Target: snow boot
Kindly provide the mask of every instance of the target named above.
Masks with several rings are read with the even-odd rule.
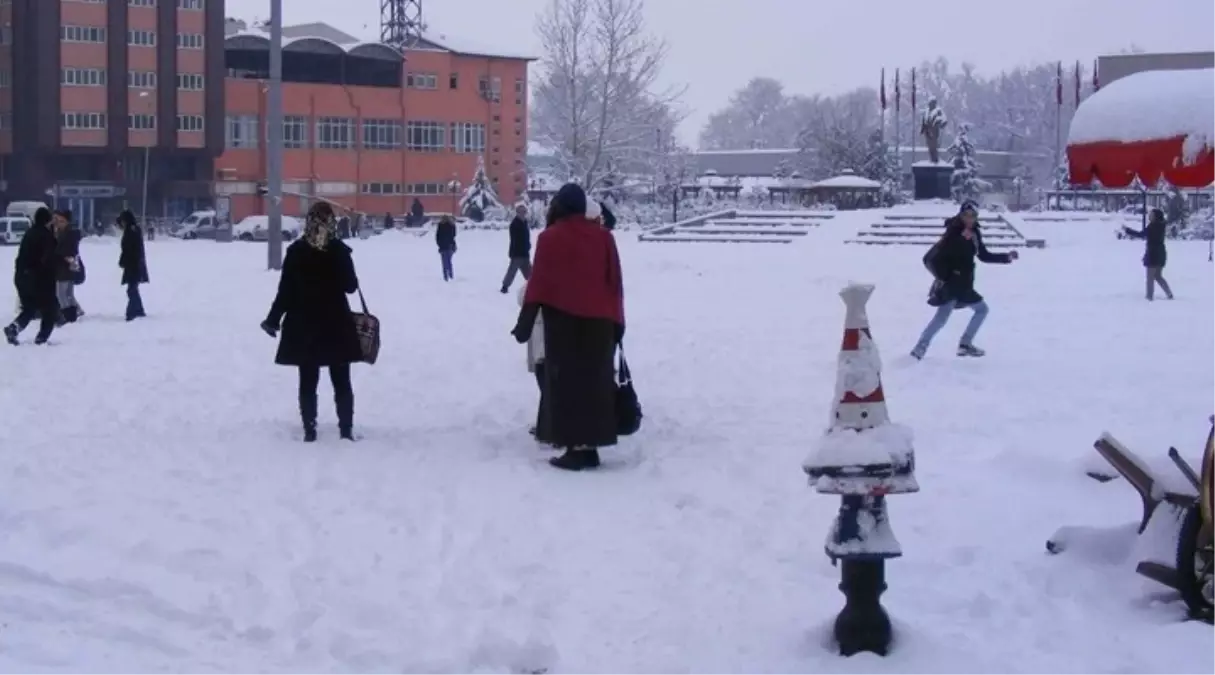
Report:
[[[314,393],[310,395],[301,394],[299,404],[301,419],[304,430],[304,442],[314,442],[317,438],[317,395]]]
[[[339,435],[342,440],[354,441],[353,428],[353,394],[348,397],[335,395],[335,405],[338,418]]]
[[[971,344],[959,344],[957,351],[957,356],[962,357],[981,357],[985,355],[985,351]]]
[[[4,335],[7,342],[12,345],[15,346],[19,345],[18,334],[19,336],[19,330],[13,323],[4,328]]]
[[[922,360],[926,353],[926,347],[915,346],[910,353],[911,356],[918,361]]]
[[[560,469],[571,471],[578,471],[596,468],[600,466],[600,459],[596,448],[590,447],[567,448],[563,455],[549,459],[550,465]]]

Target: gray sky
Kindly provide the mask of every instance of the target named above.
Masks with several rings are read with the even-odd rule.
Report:
[[[692,143],[709,114],[723,106],[733,92],[752,77],[762,75],[780,79],[791,93],[838,93],[861,85],[878,85],[881,68],[906,68],[942,54],[955,64],[970,60],[983,75],[1031,61],[1091,62],[1097,55],[1119,51],[1134,44],[1148,51],[1215,50],[1215,3],[1210,0],[935,0],[928,3],[903,0],[647,0],[650,28],[667,40],[671,53],[663,76],[672,84],[689,87],[684,102],[690,113],[680,135]],[[550,0],[423,0],[424,18],[431,29],[480,44],[543,52],[533,30],[534,17]],[[284,0],[286,23],[322,20],[359,37],[378,38],[379,0]],[[267,0],[227,0],[228,14],[246,19],[263,17],[269,12]]]

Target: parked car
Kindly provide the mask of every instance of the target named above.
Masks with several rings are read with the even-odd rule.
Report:
[[[23,218],[32,221],[34,215],[39,208],[49,208],[46,203],[39,201],[14,201],[7,206],[5,217],[12,217]]]
[[[168,233],[172,236],[186,240],[201,239],[215,239],[218,226],[216,212],[212,210],[203,210],[193,212],[179,223]]]
[[[264,241],[268,240],[269,224],[269,218],[265,215],[251,215],[232,226],[233,238],[243,241]],[[295,217],[283,215],[282,220],[282,229],[284,241],[291,241],[298,237],[302,231],[303,226],[301,221]]]
[[[20,243],[24,236],[31,226],[31,220],[24,217],[17,217],[8,216],[0,218],[0,242],[4,245],[16,245]]]

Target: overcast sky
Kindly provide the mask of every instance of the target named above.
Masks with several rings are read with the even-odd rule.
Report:
[[[1208,0],[935,0],[928,2],[905,0],[648,0],[648,16],[652,30],[667,40],[671,53],[663,75],[671,84],[688,86],[684,104],[691,113],[680,134],[692,143],[708,115],[723,106],[734,91],[756,75],[779,78],[791,93],[838,93],[862,85],[877,86],[881,69],[905,68],[942,55],[954,63],[970,61],[985,75],[1021,63],[1062,60],[1090,63],[1098,55],[1117,52],[1133,44],[1147,51],[1215,50],[1215,2]],[[483,44],[544,53],[533,29],[535,15],[552,0],[423,0],[424,18],[431,30]],[[286,24],[322,20],[359,37],[378,38],[380,0],[284,0]],[[267,16],[268,0],[226,0],[229,14],[247,19]]]

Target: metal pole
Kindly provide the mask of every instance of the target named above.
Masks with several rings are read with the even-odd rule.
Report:
[[[140,220],[144,227],[148,228],[146,215],[147,215],[149,169],[150,144],[145,144],[144,148],[143,167],[142,194],[141,214]]]
[[[282,165],[283,158],[282,61],[282,0],[269,0],[271,5],[268,103],[267,120],[268,133],[267,154],[268,239],[267,262],[269,269],[281,269],[283,256],[282,247]]]

